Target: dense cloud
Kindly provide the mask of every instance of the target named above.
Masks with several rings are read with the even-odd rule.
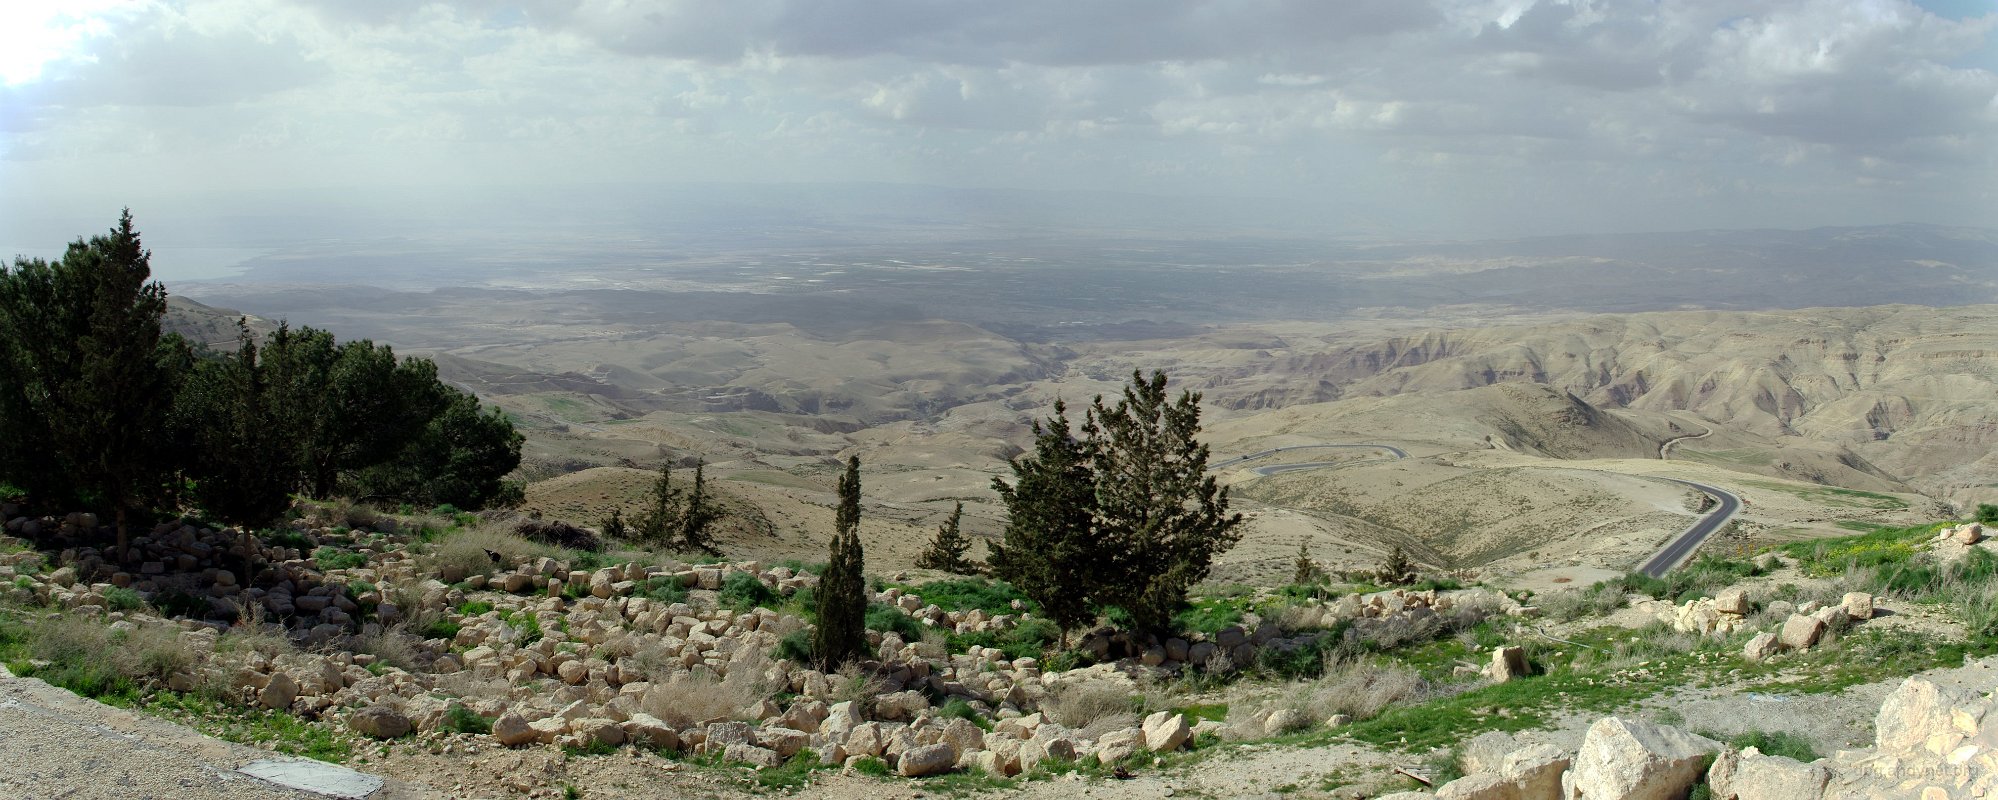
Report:
[[[0,88],[0,170],[45,182],[108,160],[167,184],[219,162],[268,166],[251,174],[216,168],[214,181],[439,182],[606,180],[875,180],[1337,199],[1375,207],[1386,229],[1455,233],[1882,221],[1988,222],[1998,179],[1998,76],[1991,69],[1998,14],[1939,16],[1911,3],[1885,0],[1568,0],[1353,0],[1102,0],[818,0],[477,0],[443,5],[387,0],[215,0],[153,3],[109,17],[110,30],[30,83]],[[1491,208],[1537,197],[1534,207]]]

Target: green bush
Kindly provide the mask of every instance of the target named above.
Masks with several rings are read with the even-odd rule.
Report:
[[[313,546],[313,542],[301,532],[289,529],[282,529],[268,532],[261,537],[266,545],[295,549],[303,551],[309,549]]]
[[[757,607],[774,607],[777,603],[778,597],[775,591],[755,576],[746,572],[732,572],[724,581],[718,595],[718,600],[721,604],[738,612],[745,612]]]
[[[439,639],[450,640],[455,638],[461,629],[460,623],[439,619],[425,626],[420,633],[424,639]]]
[[[124,612],[135,611],[145,607],[146,603],[139,593],[129,588],[114,586],[103,593],[110,610]]]
[[[1976,518],[1978,522],[1987,525],[1998,525],[1998,505],[1990,504],[1979,504],[1976,511]]]
[[[155,594],[150,604],[161,614],[167,617],[177,617],[200,618],[211,609],[211,605],[206,599],[175,589],[170,589]]]
[[[1784,756],[1807,764],[1819,758],[1810,741],[1799,735],[1783,731],[1773,732],[1757,730],[1749,730],[1732,737],[1724,737],[1709,731],[1701,734],[1710,738],[1727,742],[1732,747],[1738,750],[1753,746],[1766,755]]]
[[[460,615],[466,617],[476,617],[492,611],[494,607],[492,603],[483,601],[469,601],[460,605],[457,610]]]
[[[1271,647],[1259,648],[1256,668],[1273,676],[1287,680],[1299,680],[1317,678],[1324,674],[1327,650],[1335,645],[1337,638],[1329,635],[1323,635],[1294,647],[1283,649]]]
[[[954,653],[964,653],[972,646],[996,648],[1004,652],[1010,661],[1026,657],[1041,658],[1048,648],[1059,641],[1061,633],[1053,622],[1040,618],[1033,618],[1022,622],[1016,627],[1003,631],[981,631],[964,634],[946,633],[947,647]]]
[[[865,615],[865,627],[869,630],[886,633],[894,632],[906,642],[920,641],[923,637],[926,627],[914,618],[893,607],[878,602],[869,605]]]
[[[788,634],[780,639],[774,654],[780,659],[786,659],[798,664],[811,664],[816,663],[812,656],[812,638],[809,632],[801,629]]]
[[[312,558],[321,570],[350,569],[358,568],[367,565],[368,557],[362,553],[344,550],[328,546],[322,546],[313,552]]]
[[[885,761],[874,757],[865,757],[853,763],[853,770],[859,774],[877,777],[888,777],[891,773],[891,769]]]
[[[688,595],[688,589],[676,577],[668,575],[660,575],[649,578],[635,588],[635,596],[644,597],[653,601],[670,604],[684,602]]]
[[[807,562],[797,559],[788,559],[782,562],[781,566],[789,569],[798,574],[821,575],[827,565],[822,562]]]
[[[463,705],[453,705],[447,712],[443,727],[448,731],[465,734],[491,734],[492,720],[471,711]]]
[[[978,725],[983,729],[990,730],[992,723],[980,715],[970,703],[962,698],[953,698],[939,710],[939,716],[946,719],[953,718],[964,719]]]
[[[1171,626],[1178,631],[1197,632],[1210,635],[1230,626],[1240,624],[1243,619],[1247,598],[1223,597],[1199,597],[1191,600],[1188,607],[1173,617]]]
[[[1021,612],[1034,613],[1039,609],[1024,595],[1007,582],[978,578],[961,578],[935,581],[911,588],[924,602],[948,611],[983,610],[987,615],[1016,614]],[[1025,608],[1018,610],[1012,608],[1016,600]]]

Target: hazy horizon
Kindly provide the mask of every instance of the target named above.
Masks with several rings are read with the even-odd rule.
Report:
[[[1468,240],[1561,234],[1923,223],[1983,227],[1998,219],[1998,12],[1980,0],[1638,3],[1381,0],[1332,4],[1261,0],[1214,3],[663,3],[643,5],[537,0],[418,4],[317,0],[11,2],[0,13],[0,242],[40,254],[101,228],[128,204],[160,249],[253,250],[305,240],[442,234],[490,218],[494,234],[512,233],[521,219],[552,231],[648,234],[644,205],[685,226],[713,187],[745,187],[710,219],[753,226],[759,213],[905,216],[931,188],[952,199],[948,224],[1181,232],[1193,221],[1217,232],[1381,241]],[[597,186],[637,202],[638,210],[595,201]],[[832,196],[825,187],[857,187],[859,197]]]

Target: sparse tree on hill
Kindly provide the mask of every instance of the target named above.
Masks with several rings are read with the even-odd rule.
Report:
[[[50,505],[78,501],[113,511],[121,557],[128,547],[130,516],[171,496],[172,461],[166,427],[179,376],[186,366],[187,348],[178,337],[162,333],[167,294],[162,284],[150,280],[149,258],[128,209],[109,233],[73,242],[59,261],[17,260],[11,270],[0,269],[0,395],[0,413],[5,413],[10,456],[34,459],[7,465],[8,476]]]
[[[1166,374],[1156,370],[1149,379],[1137,371],[1114,408],[1097,397],[1091,409],[1096,505],[1096,535],[1108,549],[1105,598],[1128,613],[1139,631],[1161,631],[1185,602],[1188,590],[1208,576],[1213,559],[1239,541],[1242,516],[1229,513],[1229,495],[1206,470],[1209,448],[1198,440],[1200,394],[1183,390],[1176,400],[1168,401]]]
[[[939,527],[935,537],[929,546],[916,562],[916,567],[966,575],[976,574],[977,566],[966,557],[971,541],[961,531],[963,504],[958,502],[949,518]]]
[[[699,550],[717,556],[721,552],[714,542],[710,527],[721,515],[719,508],[708,494],[704,474],[704,461],[697,461],[696,471],[692,488],[685,497],[678,523],[678,547],[683,551]]]
[[[1298,585],[1309,585],[1322,582],[1328,577],[1325,570],[1311,558],[1306,541],[1300,541],[1299,549],[1294,561],[1294,571],[1292,583]]]
[[[678,522],[685,504],[681,489],[672,485],[670,463],[662,463],[650,494],[648,507],[635,518],[633,529],[638,539],[661,544],[671,544],[674,536],[678,531]]]
[[[1013,483],[995,477],[992,485],[1007,509],[1008,519],[1002,541],[988,545],[987,566],[993,575],[1013,585],[1040,606],[1044,615],[1066,633],[1093,621],[1092,605],[1104,565],[1103,543],[1095,536],[1096,487],[1092,465],[1094,430],[1085,423],[1082,438],[1075,437],[1064,403],[1057,401],[1053,417],[1033,423],[1035,443],[1033,454],[1012,460]]]
[[[1417,567],[1408,557],[1401,545],[1395,545],[1375,575],[1375,579],[1381,584],[1387,586],[1396,586],[1414,584],[1418,577]]]
[[[605,538],[622,540],[629,537],[630,533],[629,527],[623,518],[621,508],[614,507],[611,512],[600,524],[601,532]]]
[[[447,504],[463,508],[505,507],[519,505],[524,499],[521,485],[503,480],[518,466],[523,438],[499,409],[485,409],[476,397],[433,381],[429,389],[442,400],[442,407],[419,430],[416,436],[387,460],[354,473],[352,483],[358,494],[396,499],[426,507]]]
[[[817,591],[818,617],[813,640],[813,654],[821,671],[831,673],[866,652],[865,616],[868,598],[864,575],[864,554],[857,534],[860,518],[859,459],[851,456],[837,485],[839,502],[827,565],[821,575]]]

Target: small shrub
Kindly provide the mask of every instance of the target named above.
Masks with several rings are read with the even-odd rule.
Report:
[[[289,529],[281,529],[263,534],[262,539],[265,545],[289,548],[304,551],[312,548],[314,543],[306,535],[301,532]]]
[[[648,578],[634,589],[635,596],[645,597],[654,601],[670,604],[684,602],[688,596],[688,589],[675,577],[668,575],[659,575]]]
[[[922,623],[896,608],[880,603],[869,604],[865,617],[865,627],[869,630],[885,633],[895,633],[906,642],[921,641],[927,628]]]
[[[1605,616],[1627,605],[1627,595],[1620,583],[1599,582],[1585,589],[1574,589],[1537,595],[1534,599],[1546,618],[1564,622],[1589,617]]]
[[[806,562],[796,559],[788,559],[780,563],[782,566],[791,570],[796,574],[803,574],[818,575],[822,574],[826,566],[824,562]]]
[[[595,533],[560,520],[523,519],[515,525],[514,533],[530,541],[564,549],[588,552],[596,552],[602,549],[603,543]],[[595,567],[577,567],[583,569],[590,569]]]
[[[888,777],[891,773],[891,769],[885,761],[874,757],[865,757],[853,763],[853,770],[860,774],[875,777]]]
[[[124,612],[135,611],[145,607],[146,603],[139,593],[129,588],[114,586],[104,592],[105,600],[111,610]]]
[[[441,619],[431,622],[420,631],[422,638],[427,639],[437,639],[450,640],[455,639],[461,629],[461,624],[450,620]]]
[[[798,664],[807,665],[816,663],[811,654],[812,638],[809,632],[801,629],[786,635],[780,639],[775,651],[776,657]]]
[[[1700,734],[1726,743],[1738,750],[1753,746],[1766,755],[1782,756],[1806,763],[1817,760],[1819,756],[1808,739],[1793,733],[1778,731],[1748,730],[1729,738],[1709,731],[1704,731]]]
[[[494,607],[492,603],[484,601],[469,601],[460,605],[457,610],[458,614],[465,617],[476,617],[492,611]]]
[[[778,597],[776,592],[755,576],[746,572],[731,572],[724,581],[718,595],[718,602],[738,612],[744,612],[757,607],[771,607],[776,605]]]
[[[939,710],[939,716],[947,719],[951,718],[964,719],[989,729],[991,723],[983,718],[964,698],[953,698]]]
[[[1037,612],[1038,608],[1023,594],[1007,582],[978,578],[956,579],[935,581],[917,586],[911,590],[926,602],[948,611],[983,610],[987,615],[1016,614],[1023,610],[1029,613]],[[1017,601],[1023,608],[1017,611],[1012,605]]]
[[[464,734],[491,734],[492,720],[471,711],[463,705],[452,705],[447,712],[443,727],[449,731]]]
[[[776,688],[765,683],[764,672],[767,664],[760,654],[751,654],[731,664],[726,677],[718,680],[705,670],[679,673],[664,681],[654,681],[653,688],[642,697],[641,706],[646,712],[679,728],[684,728],[710,720],[738,718],[776,693]]]
[[[1135,721],[1134,705],[1131,695],[1113,687],[1096,683],[1066,684],[1043,704],[1043,711],[1057,723],[1074,730],[1083,730],[1106,720],[1120,721],[1129,718]]]
[[[365,566],[369,560],[365,554],[323,545],[313,552],[312,558],[321,570],[353,569]]]

